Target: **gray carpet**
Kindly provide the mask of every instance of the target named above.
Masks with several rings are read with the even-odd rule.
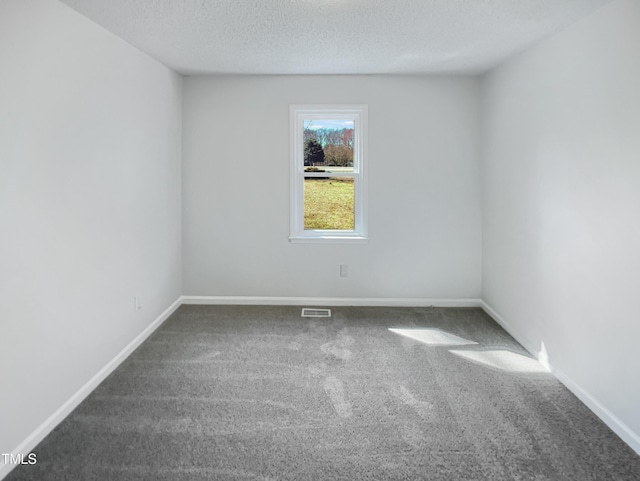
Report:
[[[18,466],[6,480],[294,480],[533,480],[537,481],[640,480],[640,458],[480,309],[410,308],[333,308],[332,319],[302,319],[298,307],[183,306],[35,449],[38,464]]]

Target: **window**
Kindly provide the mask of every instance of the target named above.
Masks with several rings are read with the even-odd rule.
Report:
[[[367,105],[290,105],[291,144],[291,219],[290,242],[367,242],[366,209],[366,186],[365,167],[366,161]]]

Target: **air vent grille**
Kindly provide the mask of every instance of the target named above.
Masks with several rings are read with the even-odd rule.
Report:
[[[301,316],[304,317],[331,317],[331,310],[329,309],[304,308],[303,308]]]

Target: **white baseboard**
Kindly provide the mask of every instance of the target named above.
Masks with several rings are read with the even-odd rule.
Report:
[[[218,305],[274,305],[337,306],[404,307],[426,307],[430,306],[443,307],[481,307],[481,299],[465,298],[454,299],[442,298],[354,298],[332,297],[271,297],[249,296],[182,296],[182,303],[187,304]]]
[[[546,358],[546,353],[542,353],[538,347],[507,322],[507,321],[485,302],[481,300],[481,306],[483,310],[499,324],[517,341],[535,357],[539,359],[553,374],[562,384],[566,387],[616,434],[638,454],[640,455],[640,436],[632,430],[593,396],[584,389],[567,374],[563,371],[549,364]]]
[[[480,307],[494,320],[517,341],[531,354],[538,359],[540,352],[540,347],[536,345],[519,331],[510,324],[490,306],[482,299],[480,302]]]
[[[108,363],[35,430],[18,446],[10,454],[28,454],[63,420],[109,375],[177,309],[182,303],[182,299],[178,298],[174,303],[161,314]],[[1,463],[0,464],[0,480],[7,476],[16,465]]]
[[[640,456],[640,436],[634,432],[616,416],[604,406],[599,401],[571,379],[568,375],[561,370],[552,367],[552,372],[560,382],[564,385],[626,443]]]

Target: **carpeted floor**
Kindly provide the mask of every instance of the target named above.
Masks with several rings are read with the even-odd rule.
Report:
[[[640,458],[480,309],[410,308],[333,308],[333,318],[300,318],[300,307],[183,306],[35,449],[38,464],[18,466],[6,480],[138,480],[171,481],[194,480],[492,480],[578,481],[640,480]]]

